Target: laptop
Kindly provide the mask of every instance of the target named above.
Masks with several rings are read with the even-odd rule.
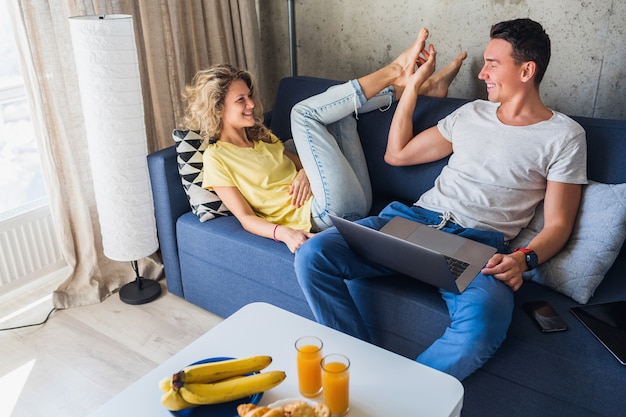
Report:
[[[626,301],[616,301],[613,302],[591,305],[571,307],[570,310],[583,324],[609,351],[622,365],[626,365]]]
[[[417,222],[396,216],[381,229],[377,230],[331,215],[333,223],[351,248],[357,255],[424,282],[458,294],[462,293],[496,251],[496,248],[456,235],[450,234]]]

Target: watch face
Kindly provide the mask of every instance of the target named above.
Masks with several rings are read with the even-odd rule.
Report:
[[[533,269],[537,266],[538,262],[538,258],[535,252],[531,251],[527,253],[526,254],[526,263],[529,270]]]

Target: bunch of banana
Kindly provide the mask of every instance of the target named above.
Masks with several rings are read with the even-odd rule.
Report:
[[[272,361],[271,356],[259,356],[193,365],[188,366],[172,376],[162,379],[159,383],[159,387],[164,393],[161,399],[162,404],[169,410],[177,411],[201,405],[214,404],[231,401],[271,389],[281,383],[287,377],[283,371],[271,371],[249,375],[250,373],[259,371],[267,367]]]

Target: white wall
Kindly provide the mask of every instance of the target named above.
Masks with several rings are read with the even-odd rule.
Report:
[[[529,17],[541,23],[549,34],[552,42],[552,58],[541,88],[542,96],[548,106],[568,114],[603,118],[626,119],[626,3],[622,0],[403,0],[295,0],[298,74],[345,80],[366,74],[391,61],[413,41],[420,27],[428,27],[431,33],[430,41],[438,48],[438,65],[444,65],[462,50],[467,50],[469,56],[451,88],[449,96],[469,98],[486,98],[484,83],[476,78],[482,64],[482,55],[489,38],[489,29],[493,23],[520,17]],[[287,0],[258,0],[264,59],[263,74],[259,76],[267,108],[273,101],[273,94],[280,78],[290,75]]]

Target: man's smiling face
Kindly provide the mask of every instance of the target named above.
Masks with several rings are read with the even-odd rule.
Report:
[[[478,77],[486,83],[489,100],[493,102],[505,102],[509,101],[519,92],[519,88],[522,83],[521,79],[523,72],[523,63],[517,64],[512,56],[513,49],[510,43],[501,39],[494,39],[489,42],[486,48],[484,55],[484,65]]]

